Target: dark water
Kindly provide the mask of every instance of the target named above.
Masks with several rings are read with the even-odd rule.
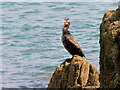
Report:
[[[68,2],[64,3],[62,2],[48,3],[24,3],[20,2],[16,3],[9,3],[5,2],[7,3],[2,3],[2,11],[3,9],[2,16],[2,44],[1,42],[3,55],[2,54],[3,70],[1,73],[3,74],[2,87],[13,88],[40,88],[47,87],[49,81],[53,72],[66,58],[70,58],[71,56],[65,49],[61,43],[61,39],[63,23],[64,18],[69,18],[71,22],[71,25],[69,29],[70,30],[72,34],[80,44],[84,53],[85,53],[86,57],[85,59],[89,60],[99,71],[99,50],[100,52],[99,45],[99,27],[102,20],[103,15],[106,11],[116,9],[117,7],[117,3],[72,3]]]

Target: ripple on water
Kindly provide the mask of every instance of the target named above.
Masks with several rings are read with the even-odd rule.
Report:
[[[56,5],[50,5],[47,7],[56,7]]]
[[[23,19],[28,15],[22,14],[20,16],[19,14],[19,19]]]
[[[38,25],[36,25],[32,27],[33,29],[40,28],[40,26]]]
[[[52,27],[47,26],[45,27],[42,28],[44,29],[50,29]]]
[[[92,52],[93,53],[99,52],[99,50],[91,50],[90,53]]]
[[[28,11],[24,12],[25,15],[28,14],[34,13],[32,14],[37,13],[35,14],[40,13],[41,13],[38,9],[34,9],[36,10]]]
[[[19,86],[19,88],[27,88],[29,87],[23,86]]]
[[[0,73],[5,74],[3,73],[8,73],[10,71],[0,71]]]
[[[26,73],[24,72],[20,73],[22,72],[18,73],[13,73],[10,75],[24,75]]]
[[[11,43],[8,45],[13,47],[16,46],[15,44]]]
[[[20,51],[22,54],[27,54],[38,53],[42,52],[51,51],[55,49],[47,48],[30,48],[32,49],[28,49]]]
[[[4,26],[3,24],[2,29],[3,30],[10,30],[15,28]]]
[[[21,34],[22,35],[19,34],[17,34],[13,36],[15,39],[26,39],[26,36]]]
[[[38,5],[42,5],[42,4],[38,2],[34,2],[32,3],[28,3],[28,5],[36,5],[34,6]]]
[[[81,3],[71,2],[73,3],[69,3],[68,5],[75,6],[80,6],[87,5],[87,3]]]
[[[36,21],[40,22],[44,21],[42,19],[37,19]]]
[[[41,69],[41,70],[45,70],[49,71],[53,70],[52,71],[56,69],[57,68],[59,67],[57,66],[47,66],[42,68]]]
[[[69,8],[65,7],[56,7],[52,9],[55,11],[64,11],[62,10],[66,11],[64,10],[69,10]]]
[[[28,31],[32,29],[32,26],[28,24],[24,24],[21,29],[23,30],[21,31]]]
[[[29,53],[38,52],[42,49],[25,49],[27,50],[23,50],[20,52],[25,53]]]

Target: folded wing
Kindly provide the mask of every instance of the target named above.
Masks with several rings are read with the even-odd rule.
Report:
[[[84,56],[85,57],[84,53],[83,53],[81,48],[77,41],[75,39],[72,35],[66,35],[62,38],[64,38],[63,41],[63,43],[66,49],[67,49],[70,54],[75,55],[80,55],[82,58]]]

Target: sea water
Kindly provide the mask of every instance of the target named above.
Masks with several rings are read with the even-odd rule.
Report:
[[[24,2],[6,2],[2,3],[2,41],[0,45],[2,46],[2,66],[3,71],[1,71],[2,75],[2,87],[7,88],[43,88],[47,87],[53,72],[66,59],[72,57],[66,50],[62,44],[61,41],[62,31],[63,25],[63,21],[66,17],[70,19],[70,26],[69,30],[71,33],[76,39],[81,46],[83,51],[86,56],[85,59],[89,61],[100,71],[99,68],[99,56],[100,52],[99,37],[100,30],[99,29],[101,21],[102,23],[102,18],[105,12],[109,10],[115,10],[117,7],[117,3],[106,3],[94,2],[88,3],[78,2],[72,3],[74,2],[55,2],[37,3],[30,2],[32,3]]]

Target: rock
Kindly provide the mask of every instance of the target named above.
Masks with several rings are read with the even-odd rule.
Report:
[[[100,26],[100,87],[103,88],[120,88],[120,7],[119,5],[118,9],[115,10],[107,11],[104,15],[102,22]]]
[[[48,86],[48,89],[53,88],[99,88],[100,83],[99,82],[99,73],[95,67],[88,61],[81,57],[77,55],[73,55],[75,56],[71,59],[73,60],[69,59],[66,60],[66,61],[61,64],[59,68],[57,68],[53,74]]]

